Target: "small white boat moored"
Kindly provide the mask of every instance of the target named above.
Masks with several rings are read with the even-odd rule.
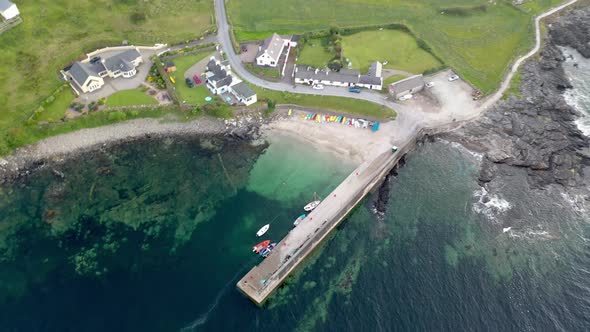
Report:
[[[300,215],[294,222],[293,225],[296,227],[306,216],[306,214],[304,214]]]
[[[268,224],[264,225],[261,229],[260,228],[256,234],[258,238],[259,237],[263,235],[267,232],[270,227],[270,224]]]
[[[320,203],[320,201],[318,200],[314,201],[313,201],[307,204],[304,208],[305,211],[311,211],[317,207]]]
[[[318,198],[317,193],[314,193],[313,200],[304,207],[304,210],[309,212],[316,208],[320,203],[319,196]]]

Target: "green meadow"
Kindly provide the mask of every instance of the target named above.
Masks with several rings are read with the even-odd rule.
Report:
[[[398,0],[325,0],[321,1],[303,0],[280,1],[276,0],[243,0],[227,2],[228,10],[237,38],[267,35],[275,31],[294,33],[325,30],[331,27],[347,28],[354,27],[377,27],[395,23],[407,26],[416,37],[424,41],[434,53],[466,79],[486,93],[492,92],[498,85],[509,64],[518,54],[522,54],[533,45],[533,15],[561,2],[557,0],[536,0],[531,4],[520,7],[513,6],[510,1],[462,0],[418,0],[414,1]]]

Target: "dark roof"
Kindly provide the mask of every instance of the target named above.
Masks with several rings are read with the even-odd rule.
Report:
[[[104,60],[104,65],[108,70],[113,71],[119,70],[123,72],[129,71],[135,68],[131,62],[139,57],[140,53],[135,49],[131,49],[114,55]]]
[[[359,70],[342,69],[338,72],[332,71],[328,69],[324,69],[320,70],[315,68],[303,65],[298,65],[296,68],[295,78],[305,79],[320,80],[324,80],[333,82],[354,83],[358,83],[359,74]]]
[[[0,11],[4,11],[11,7],[14,4],[10,1],[6,0],[0,0]]]
[[[367,73],[368,76],[379,77],[381,77],[381,72],[382,66],[380,62],[374,61],[376,62],[371,63],[371,64]]]
[[[207,70],[213,74],[213,75],[207,78],[211,81],[215,87],[228,86],[232,81],[232,77],[220,66],[215,59],[211,59],[206,66]]]
[[[243,98],[248,98],[257,94],[246,84],[247,83],[241,82],[237,84],[232,86],[231,88],[235,93]]]
[[[99,76],[97,72],[88,64],[79,62],[75,62],[70,68],[68,72],[72,77],[79,85],[83,85],[86,81],[89,76]]]
[[[423,77],[420,73],[420,75],[415,75],[391,84],[389,85],[389,89],[397,92],[401,92],[409,90],[424,85],[424,82]]]
[[[381,77],[377,77],[370,75],[360,75],[358,83],[360,84],[375,85],[382,85],[382,79]]]
[[[169,60],[166,64],[166,67],[171,67],[175,66],[174,62],[170,61]]]
[[[264,40],[263,44],[255,57],[258,57],[266,52],[272,58],[276,61],[278,61],[282,51],[284,43],[284,39],[274,32],[273,35]]]

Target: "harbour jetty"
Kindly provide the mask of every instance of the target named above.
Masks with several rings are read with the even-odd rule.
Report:
[[[249,271],[237,284],[238,289],[258,305],[262,305],[266,300],[305,259],[344,219],[351,210],[374,188],[381,183],[384,178],[395,166],[404,155],[415,145],[416,139],[412,139],[396,151],[388,150],[380,154],[374,159],[366,161],[359,166],[309,214],[278,243],[271,255]]]

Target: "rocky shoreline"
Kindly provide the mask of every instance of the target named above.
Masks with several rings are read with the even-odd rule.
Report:
[[[537,59],[530,60],[523,65],[520,91],[521,97],[512,97],[499,103],[476,121],[450,133],[439,135],[441,139],[457,142],[469,149],[484,154],[479,177],[480,185],[485,186],[499,177],[509,177],[520,171],[525,171],[530,188],[542,188],[554,184],[572,188],[583,188],[587,186],[590,169],[590,140],[577,128],[575,121],[579,115],[577,111],[566,103],[562,92],[572,87],[562,67],[565,58],[557,46],[568,46],[576,49],[585,56],[590,56],[590,6],[582,9],[569,10],[554,20],[549,26],[549,36]]]
[[[163,139],[170,137],[197,135],[204,137],[221,137],[225,139],[244,140],[255,140],[261,137],[260,127],[284,115],[280,112],[270,118],[265,118],[259,113],[250,113],[228,120],[205,117],[189,122],[182,123],[169,119],[138,119],[103,127],[82,130],[49,138],[32,145],[23,147],[18,149],[10,155],[0,159],[0,184],[6,183],[27,176],[36,170],[46,167],[55,167],[67,160],[100,149],[107,149],[112,146],[147,139]]]

